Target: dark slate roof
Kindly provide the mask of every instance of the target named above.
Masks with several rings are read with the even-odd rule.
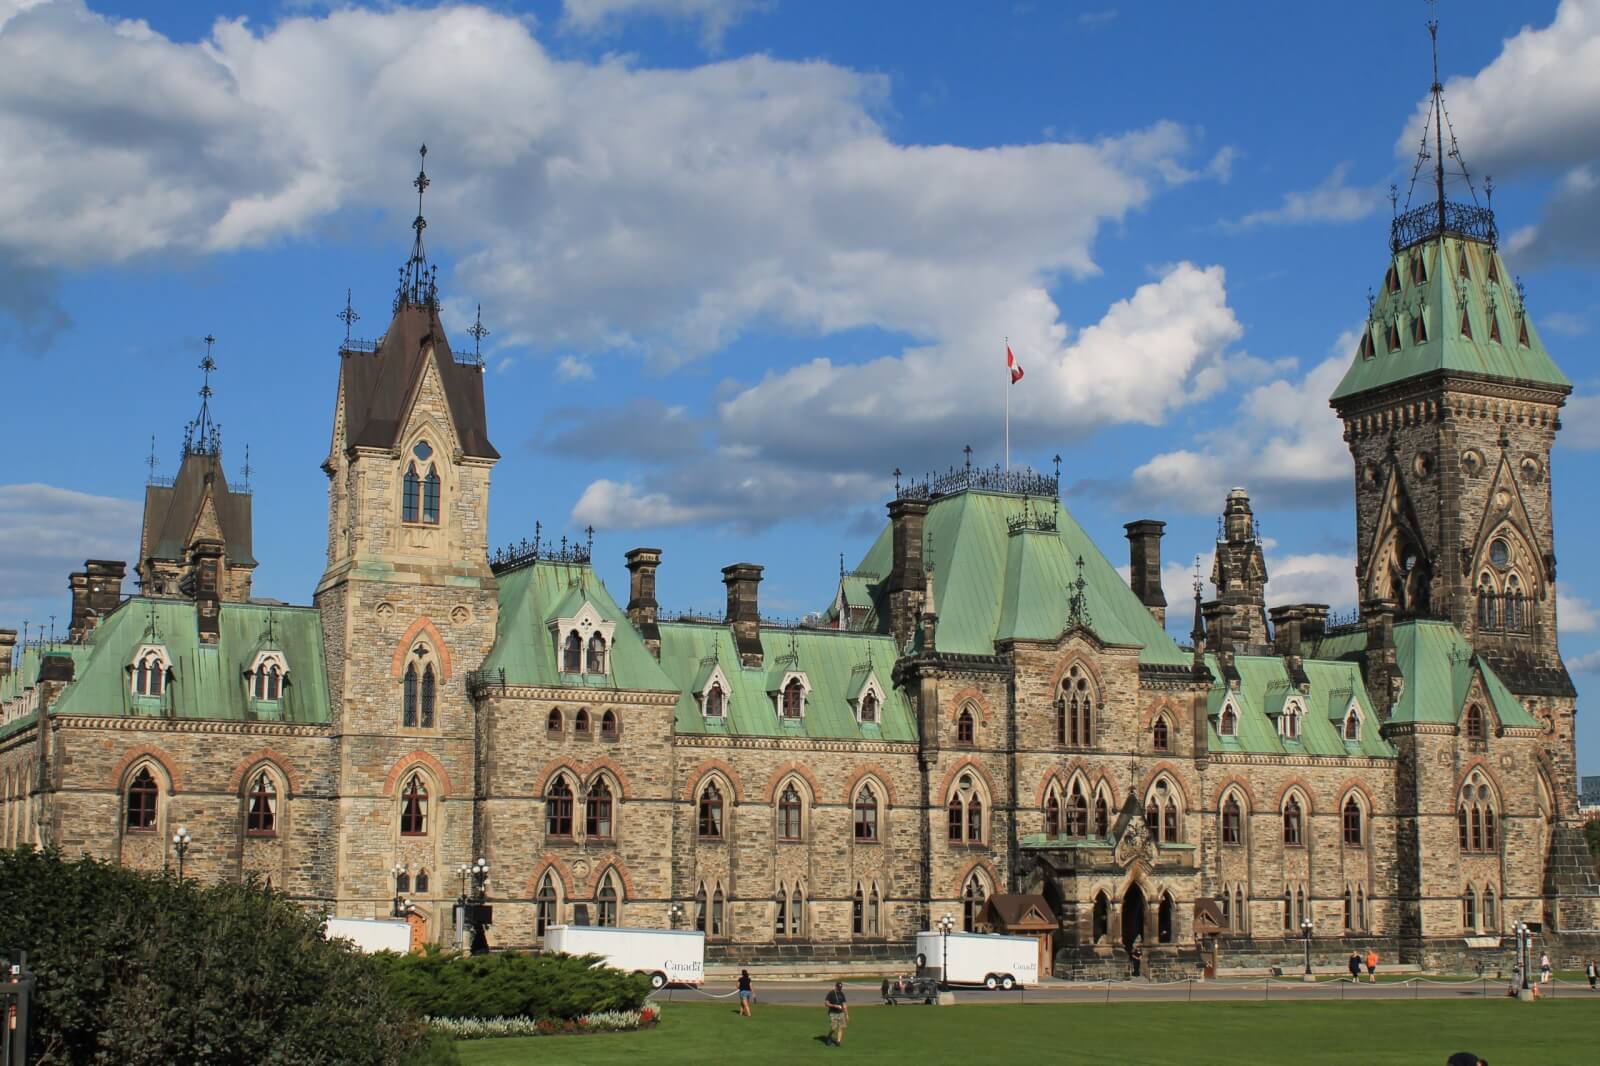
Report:
[[[345,440],[349,446],[395,448],[402,429],[401,422],[421,381],[424,362],[430,351],[447,399],[461,447],[466,456],[496,460],[500,456],[488,439],[482,368],[475,363],[458,363],[453,357],[445,331],[435,308],[407,303],[398,308],[375,353],[343,351]]]
[[[141,559],[181,560],[205,498],[208,478],[226,547],[226,559],[229,566],[255,566],[252,536],[252,496],[246,492],[235,492],[229,487],[219,453],[187,452],[172,485],[147,485],[142,532]]]

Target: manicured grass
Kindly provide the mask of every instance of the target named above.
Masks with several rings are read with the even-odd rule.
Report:
[[[670,1004],[658,1028],[641,1033],[463,1042],[457,1045],[463,1066],[520,1066],[533,1063],[651,1064],[727,1062],[786,1063],[804,1060],[857,1058],[875,1063],[964,1064],[991,1062],[1120,1063],[1160,1066],[1252,1063],[1442,1065],[1450,1053],[1469,1049],[1497,1066],[1513,1063],[1567,1064],[1594,1061],[1600,1037],[1600,999],[1527,1004],[1506,999],[1397,1002],[1053,1005],[863,1008],[853,1012],[844,1048],[827,1048],[818,1038],[827,1031],[823,1012],[817,1008],[758,1006],[754,1019],[741,1019],[729,1004]]]

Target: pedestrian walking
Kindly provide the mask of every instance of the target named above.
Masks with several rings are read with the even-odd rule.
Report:
[[[842,982],[836,982],[832,990],[824,997],[830,1026],[828,1042],[835,1046],[841,1046],[848,1021],[848,1007]]]
[[[1369,979],[1369,983],[1375,983],[1375,973],[1379,961],[1379,957],[1374,948],[1370,948],[1365,959]]]
[[[1129,954],[1132,970],[1132,976],[1138,979],[1141,975],[1141,968],[1143,953],[1139,944],[1136,941],[1130,948]]]
[[[741,969],[738,985],[739,1013],[745,1017],[752,1017],[753,992],[751,979],[747,969]]]
[[[1353,950],[1348,960],[1348,970],[1352,981],[1354,982],[1359,980],[1362,962],[1361,957],[1358,951]]]
[[[1446,1066],[1488,1066],[1487,1062],[1471,1052],[1456,1052],[1447,1061]]]
[[[1550,959],[1547,953],[1542,951],[1540,961],[1540,984],[1549,984],[1552,977],[1552,967]]]
[[[1600,965],[1595,960],[1591,959],[1586,968],[1586,974],[1589,985],[1592,991],[1597,989],[1597,981],[1600,981]]]

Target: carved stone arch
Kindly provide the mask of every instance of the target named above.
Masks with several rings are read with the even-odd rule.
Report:
[[[870,783],[878,788],[880,801],[886,801],[891,808],[897,805],[897,799],[888,776],[881,767],[873,764],[858,769],[847,782],[844,795],[844,802],[847,807],[852,807],[858,790],[863,783]]]
[[[615,852],[608,852],[596,862],[587,886],[589,895],[592,899],[599,888],[607,871],[614,871],[627,899],[633,899],[637,896],[631,874],[621,858]]]
[[[1165,777],[1173,783],[1178,791],[1184,812],[1194,811],[1196,806],[1191,799],[1189,790],[1184,780],[1181,769],[1175,764],[1165,759],[1154,765],[1145,776],[1142,784],[1138,791],[1141,800],[1149,794],[1158,778]]]
[[[1067,783],[1069,779],[1067,774],[1061,767],[1054,767],[1042,775],[1038,786],[1035,791],[1034,806],[1038,808],[1042,808],[1053,783],[1063,797],[1067,795]]]
[[[569,867],[555,853],[544,853],[535,865],[533,873],[526,883],[526,898],[532,899],[536,898],[539,885],[546,873],[554,873],[561,886],[561,898],[570,901],[575,895],[576,882]]]
[[[1362,586],[1363,600],[1396,600],[1403,615],[1427,614],[1432,600],[1433,565],[1427,542],[1397,462],[1391,461],[1389,477],[1384,490],[1377,523],[1366,554]]]
[[[301,792],[299,776],[293,771],[292,764],[280,754],[271,748],[261,748],[250,753],[236,763],[230,775],[228,789],[229,793],[240,794],[257,769],[269,767],[275,771],[285,787],[289,798]]]
[[[971,861],[961,868],[954,881],[954,888],[950,898],[959,900],[968,881],[974,873],[982,872],[988,883],[991,895],[1000,892],[1003,883],[993,863],[988,858],[979,858]]]
[[[1309,819],[1315,812],[1315,806],[1312,799],[1312,792],[1309,785],[1299,777],[1293,777],[1283,786],[1278,795],[1275,809],[1280,814],[1284,811],[1290,796],[1298,796],[1301,807],[1302,817]]]
[[[119,795],[125,791],[128,783],[140,765],[149,764],[155,766],[163,780],[159,783],[164,785],[168,795],[183,792],[182,780],[176,768],[177,764],[171,755],[161,749],[148,745],[142,745],[128,751],[114,769],[111,775],[114,789]]]
[[[431,375],[434,387],[443,397],[445,387],[442,373],[439,368],[437,351],[430,337],[426,342],[427,354],[419,361],[420,371],[408,385],[408,390],[398,425],[406,428],[405,440],[411,440],[417,405],[422,396],[426,384]],[[447,418],[442,430],[441,447],[448,445],[448,451],[453,454],[462,450],[458,433],[453,423]],[[440,422],[429,415],[415,421],[415,425],[427,424],[438,427]]]
[[[542,798],[547,792],[556,775],[564,771],[569,777],[575,793],[582,789],[587,777],[586,768],[576,760],[569,756],[562,756],[549,761],[541,767],[535,780],[536,794]]]
[[[1506,793],[1503,785],[1486,757],[1479,756],[1468,761],[1463,767],[1457,779],[1452,797],[1452,807],[1458,799],[1462,788],[1472,777],[1475,771],[1479,773],[1490,788],[1495,809],[1502,812],[1505,810],[1505,799]],[[1536,765],[1536,778],[1543,774],[1543,768]]]
[[[687,801],[696,801],[705,781],[711,778],[721,779],[725,787],[725,794],[730,796],[735,804],[742,804],[746,802],[740,778],[729,764],[719,759],[707,759],[698,764],[687,776],[683,797]]]
[[[1063,680],[1074,665],[1081,665],[1087,674],[1096,698],[1095,708],[1097,711],[1104,701],[1105,686],[1101,673],[1093,659],[1079,649],[1072,649],[1067,652],[1058,663],[1051,680],[1050,691],[1052,700],[1059,693]]]
[[[449,682],[453,672],[449,648],[437,626],[427,616],[419,616],[408,627],[396,645],[391,661],[390,674],[392,679],[399,680],[403,673],[407,656],[419,638],[425,638],[440,666],[440,682]]]
[[[1370,791],[1364,782],[1356,778],[1348,778],[1338,787],[1337,796],[1338,811],[1342,813],[1347,799],[1353,795],[1357,797],[1366,817],[1370,819],[1378,809]]]
[[[608,757],[599,757],[583,767],[584,782],[586,784],[602,773],[608,776],[617,789],[617,796],[621,799],[633,799],[634,795],[628,776],[616,762]]]
[[[993,779],[978,759],[972,756],[965,756],[957,761],[944,776],[938,795],[938,802],[940,806],[947,803],[956,783],[964,771],[971,771],[982,785],[986,805],[992,810],[997,792]]]
[[[1228,792],[1232,791],[1240,794],[1244,801],[1244,810],[1246,814],[1261,810],[1260,805],[1248,780],[1238,775],[1230,775],[1219,783],[1216,793],[1219,812]]]
[[[769,805],[775,805],[780,794],[780,790],[785,781],[793,779],[800,783],[808,793],[808,798],[811,804],[818,803],[821,792],[815,777],[809,769],[798,762],[790,761],[781,765],[770,775],[764,791],[765,802]]]
[[[1507,455],[1503,452],[1487,487],[1486,506],[1469,559],[1470,573],[1474,574],[1488,566],[1488,547],[1496,537],[1505,536],[1511,539],[1515,559],[1515,549],[1521,547],[1523,565],[1516,568],[1524,580],[1532,583],[1528,589],[1530,597],[1536,592],[1542,599],[1546,586],[1543,558],[1518,480]]]
[[[948,704],[950,721],[954,722],[958,720],[961,711],[970,707],[976,709],[979,719],[985,723],[990,721],[992,713],[988,702],[977,687],[968,687],[952,697]]]
[[[453,791],[449,776],[442,764],[430,753],[420,750],[416,750],[397,759],[392,765],[386,776],[384,786],[384,796],[393,798],[402,778],[413,770],[423,769],[433,778],[438,790],[438,798],[442,800],[449,798]]]

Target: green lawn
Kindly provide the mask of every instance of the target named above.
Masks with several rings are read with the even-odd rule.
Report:
[[[902,1062],[919,1064],[1009,1062],[1126,1063],[1152,1066],[1249,1063],[1442,1065],[1451,1052],[1470,1049],[1495,1066],[1526,1063],[1554,1066],[1596,1061],[1600,1037],[1600,1000],[1577,999],[1529,1004],[1506,999],[1373,1003],[1022,1005],[868,1008],[855,1011],[843,1049],[826,1048],[819,1040],[827,1026],[820,1008],[758,1006],[754,1019],[740,1019],[730,1004],[670,1004],[656,1030],[634,1034],[471,1041],[457,1044],[463,1066],[519,1066],[530,1063],[649,1064],[748,1062],[771,1064],[852,1057],[875,1063]]]

